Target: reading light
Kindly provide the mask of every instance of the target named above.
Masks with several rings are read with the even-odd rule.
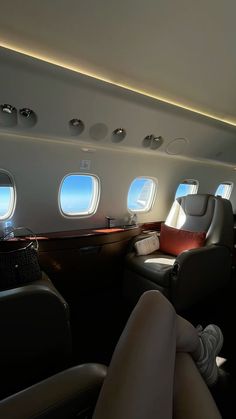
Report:
[[[1,107],[2,111],[6,113],[11,114],[16,110],[16,108],[9,104],[3,104],[5,105],[1,105]]]
[[[122,128],[118,128],[114,130],[113,133],[115,135],[120,135],[125,134],[125,130]]]
[[[120,142],[125,138],[126,134],[126,130],[123,128],[118,128],[114,130],[112,134],[112,142]]]
[[[29,118],[33,113],[33,111],[31,109],[27,108],[23,108],[19,110],[20,115],[26,118]]]
[[[81,134],[85,127],[83,121],[77,118],[74,118],[69,121],[69,128],[71,135],[76,136]]]
[[[80,119],[74,118],[69,121],[69,122],[71,126],[76,127],[80,127],[85,125],[83,123]]]

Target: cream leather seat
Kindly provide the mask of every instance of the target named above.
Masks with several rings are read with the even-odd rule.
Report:
[[[206,194],[196,194],[179,198],[175,200],[165,223],[174,228],[196,232],[206,232],[205,246],[185,251],[175,256],[164,253],[160,251],[144,256],[138,256],[133,249],[127,254],[126,261],[124,283],[124,297],[134,305],[143,292],[150,289],[156,289],[162,292],[173,304],[177,311],[185,310],[227,284],[230,280],[231,274],[233,243],[233,228],[234,224],[232,206],[229,200]]]

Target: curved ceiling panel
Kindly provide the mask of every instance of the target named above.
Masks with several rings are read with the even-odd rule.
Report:
[[[1,5],[0,32],[1,45],[75,70],[146,94],[236,125],[236,92],[234,88],[236,68],[236,51],[235,47],[236,29],[235,22],[236,2],[216,0],[190,2],[183,0],[176,2],[165,0],[153,1],[121,0],[115,3],[109,0],[87,1],[68,0],[56,2],[26,0],[22,3],[18,0],[12,0]]]

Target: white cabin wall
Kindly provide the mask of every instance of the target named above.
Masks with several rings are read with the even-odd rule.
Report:
[[[103,227],[105,223],[105,215],[116,217],[118,225],[124,223],[128,213],[126,205],[129,186],[133,179],[138,176],[150,176],[158,179],[158,189],[155,203],[150,212],[138,216],[138,222],[156,221],[165,219],[174,198],[175,191],[180,181],[187,178],[195,178],[200,182],[199,192],[208,193],[213,193],[220,182],[226,180],[236,181],[235,174],[231,169],[205,165],[168,157],[144,155],[137,153],[99,149],[92,153],[83,152],[78,144],[64,144],[59,142],[0,135],[1,148],[0,161],[0,167],[10,172],[15,180],[17,195],[17,201],[12,223],[16,226],[22,225],[27,226],[38,233],[43,232]],[[77,218],[69,219],[61,215],[58,206],[58,191],[61,180],[67,173],[80,172],[80,162],[83,158],[91,160],[91,167],[89,172],[98,176],[101,181],[101,197],[97,212],[92,216],[84,218]],[[235,208],[235,199],[232,200]]]

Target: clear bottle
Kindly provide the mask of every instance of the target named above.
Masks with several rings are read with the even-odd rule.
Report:
[[[6,221],[4,225],[4,229],[3,232],[4,236],[4,240],[8,240],[12,238],[14,238],[14,233],[13,228],[12,221]]]
[[[138,214],[135,213],[131,214],[130,219],[130,224],[133,225],[137,225],[137,215]]]

